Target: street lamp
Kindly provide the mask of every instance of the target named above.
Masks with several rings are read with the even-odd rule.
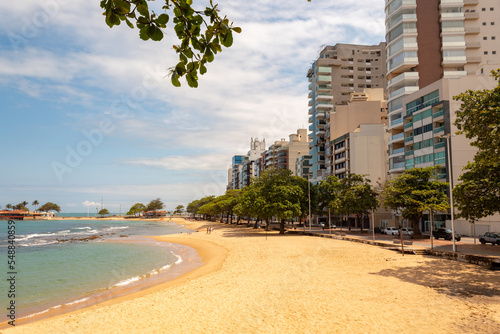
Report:
[[[447,161],[449,173],[449,188],[450,204],[451,216],[452,238],[452,252],[456,252],[455,234],[454,223],[454,213],[453,196],[452,192],[453,186],[453,180],[452,165],[450,145],[451,139],[451,134],[448,134],[439,136],[441,138],[445,138],[446,140],[447,154]]]
[[[306,175],[308,175],[308,192],[309,208],[308,213],[309,211],[309,231],[311,234],[311,201],[310,184],[310,178],[311,174],[310,172]]]

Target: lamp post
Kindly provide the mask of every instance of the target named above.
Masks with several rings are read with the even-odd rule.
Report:
[[[310,178],[311,174],[309,172],[308,174],[308,192],[309,208],[308,213],[309,211],[309,231],[311,234],[311,201],[310,184]]]
[[[447,155],[447,161],[449,173],[449,189],[450,203],[451,217],[452,239],[452,252],[456,252],[455,234],[454,223],[454,209],[452,189],[453,189],[453,180],[452,165],[450,145],[451,139],[451,134],[447,134],[445,135],[441,135],[440,138],[444,138],[446,139]]]

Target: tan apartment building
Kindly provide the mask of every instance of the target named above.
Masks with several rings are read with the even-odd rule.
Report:
[[[353,93],[350,102],[345,105],[336,106],[336,112],[330,114],[329,119],[328,135],[329,141],[326,147],[326,176],[334,175],[341,179],[350,173],[363,174],[367,175],[375,186],[375,182],[385,183],[387,172],[387,107],[382,88],[367,89],[362,93]]]
[[[258,176],[265,170],[271,167],[292,170],[293,175],[297,175],[297,167],[296,169],[297,159],[307,155],[309,146],[309,142],[306,129],[298,129],[296,134],[290,134],[288,142],[283,138],[279,141],[275,141],[267,150],[262,153],[260,158],[256,161],[256,171],[255,175]]]
[[[319,56],[313,63],[307,74],[309,85],[309,119],[310,141],[309,152],[313,181],[324,179],[326,166],[325,161],[326,127],[328,114],[334,112],[336,105],[343,105],[350,101],[350,95],[354,92],[361,92],[367,88],[385,88],[386,84],[385,67],[386,62],[385,51],[385,42],[378,45],[368,45],[338,44],[326,47],[320,52]]]

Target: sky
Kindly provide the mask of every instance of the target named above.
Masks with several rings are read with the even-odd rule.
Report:
[[[133,30],[122,24],[111,29],[105,23],[98,0],[25,0],[0,2],[0,140],[2,151],[0,158],[0,205],[37,201],[57,203],[67,213],[95,211],[101,200],[109,211],[125,213],[133,203],[147,203],[159,197],[169,210],[205,196],[223,194],[228,183],[227,172],[233,155],[244,155],[249,151],[251,138],[265,139],[268,145],[308,126],[308,84],[306,73],[324,46],[338,43],[377,44],[384,40],[384,1],[358,1],[294,0],[290,1],[234,0],[218,1],[220,12],[242,29],[241,34],[235,34],[233,46],[218,54],[205,75],[199,77],[199,88],[190,88],[184,80],[180,88],[172,87],[167,70],[178,62],[172,46],[177,43],[173,29],[167,26],[164,39],[158,42],[140,40],[137,29]],[[150,7],[161,13],[161,1],[150,2]],[[207,2],[194,0],[194,8],[204,8]]]

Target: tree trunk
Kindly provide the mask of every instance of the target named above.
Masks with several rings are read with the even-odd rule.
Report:
[[[280,230],[279,234],[285,234],[285,219],[281,219],[280,224]]]

